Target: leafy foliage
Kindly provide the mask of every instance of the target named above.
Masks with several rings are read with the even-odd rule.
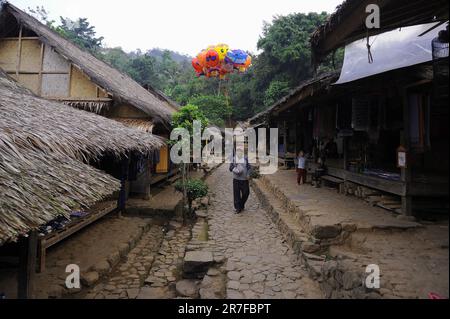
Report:
[[[180,192],[183,192],[183,186],[186,186],[185,187],[189,202],[192,203],[193,200],[206,196],[208,193],[208,188],[207,184],[203,181],[198,179],[188,179],[184,185],[183,184],[181,180],[177,181],[175,184],[175,189]]]
[[[283,81],[273,80],[270,84],[268,88],[265,93],[264,100],[264,104],[265,106],[269,106],[273,104],[285,95],[289,93],[290,87],[288,82],[287,81]]]
[[[67,39],[76,44],[80,47],[89,51],[94,54],[98,53],[102,45],[104,37],[96,37],[95,27],[91,25],[86,18],[79,18],[74,20],[60,16],[60,22],[58,26],[55,20],[50,20],[48,11],[42,6],[37,6],[33,8],[28,7],[28,13],[30,14],[52,29],[60,34]]]
[[[61,23],[56,29],[61,35],[75,43],[82,48],[86,49],[91,52],[94,53],[98,52],[102,44],[104,37],[96,37],[95,27],[91,25],[87,20],[87,18],[79,18],[76,20],[72,20],[69,18],[60,17]]]
[[[181,107],[179,111],[173,114],[172,121],[172,128],[184,128],[188,130],[192,137],[193,131],[193,121],[196,120],[201,122],[202,128],[208,127],[208,120],[199,108],[198,106],[189,104],[187,106]]]
[[[194,97],[190,99],[189,104],[192,105],[198,106],[199,110],[205,115],[210,123],[216,125],[220,127],[224,126],[229,119],[232,114],[232,108],[229,104],[229,102],[225,96],[221,95],[200,95]]]

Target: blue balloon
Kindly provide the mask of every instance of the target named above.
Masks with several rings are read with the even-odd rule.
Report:
[[[227,60],[230,61],[235,64],[245,64],[248,55],[245,51],[241,50],[232,50],[228,51],[226,58],[225,58],[227,63]]]

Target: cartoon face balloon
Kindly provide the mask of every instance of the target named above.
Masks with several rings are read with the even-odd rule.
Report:
[[[242,50],[230,50],[232,51],[228,51],[227,56],[234,64],[245,64],[248,54]]]
[[[206,58],[205,66],[208,68],[213,68],[219,65],[219,57],[218,53],[214,50],[208,50],[206,53],[205,60]]]
[[[192,59],[192,65],[197,75],[198,76],[215,77],[219,77],[222,79],[228,74],[236,71],[241,72],[245,72],[251,64],[251,58],[244,50],[230,50],[228,45],[225,44],[209,45],[208,48],[200,52],[196,57]]]
[[[220,62],[224,61],[225,57],[226,57],[227,53],[229,50],[229,46],[225,44],[218,44],[215,48],[215,49],[219,56],[219,60]]]

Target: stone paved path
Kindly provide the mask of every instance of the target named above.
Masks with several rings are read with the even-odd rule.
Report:
[[[137,244],[127,255],[126,259],[121,262],[113,273],[109,275],[105,281],[97,285],[86,294],[85,298],[90,299],[135,299],[142,284],[155,259],[164,235],[162,227],[154,225],[142,237]]]
[[[185,226],[186,227],[180,227],[169,231],[166,235],[151,269],[149,276],[145,279],[145,284],[151,287],[163,287],[175,282],[176,280],[180,279],[182,266],[186,245],[191,236],[189,227]]]
[[[293,252],[284,241],[282,235],[270,221],[260,206],[258,200],[252,190],[244,212],[238,215],[234,214],[232,195],[232,177],[228,170],[228,166],[224,164],[215,171],[207,180],[213,196],[209,210],[209,232],[210,238],[214,243],[214,247],[211,247],[215,254],[222,254],[226,259],[225,268],[227,273],[226,298],[322,298],[318,284],[310,279],[307,272]]]
[[[186,244],[190,237],[190,230],[188,226],[183,226],[179,223],[175,222],[170,222],[168,231],[164,234],[162,226],[152,226],[143,236],[134,248],[127,254],[126,259],[121,262],[113,273],[107,276],[103,283],[98,284],[84,296],[88,299],[121,299],[150,298],[173,298],[173,289],[168,289],[175,281],[180,279],[180,273]]]

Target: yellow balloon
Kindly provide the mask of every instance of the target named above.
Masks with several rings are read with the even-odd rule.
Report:
[[[229,51],[229,46],[226,44],[219,44],[214,48],[217,53],[218,53],[219,57],[219,61],[223,61],[224,60],[226,56],[228,51]]]

